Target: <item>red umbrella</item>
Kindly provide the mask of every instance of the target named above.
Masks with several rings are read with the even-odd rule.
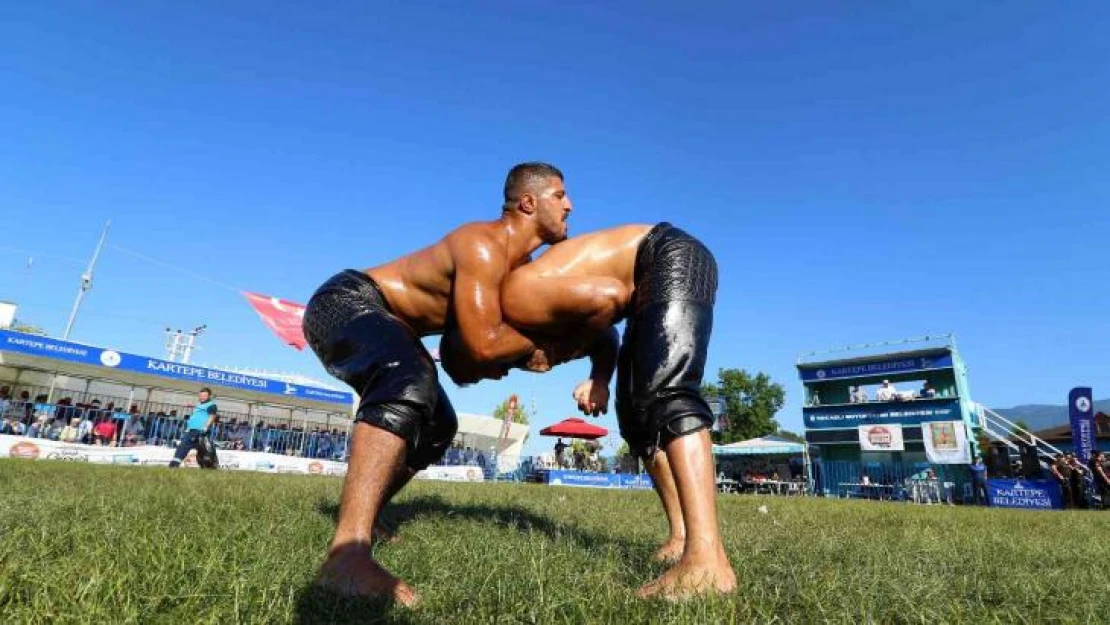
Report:
[[[590,424],[579,418],[571,417],[541,430],[540,434],[546,436],[554,436],[572,438],[577,438],[590,440],[603,437],[608,434],[608,430],[602,427]]]

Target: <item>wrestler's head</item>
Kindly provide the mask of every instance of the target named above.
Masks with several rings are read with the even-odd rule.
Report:
[[[571,202],[566,191],[562,172],[554,166],[544,163],[532,162],[515,165],[510,171],[505,181],[503,212],[519,212],[528,217],[534,222],[537,235],[544,243],[553,244],[568,238],[567,219],[572,209]]]

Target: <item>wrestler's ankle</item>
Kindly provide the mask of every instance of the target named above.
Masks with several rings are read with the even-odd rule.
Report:
[[[686,540],[684,548],[683,560],[693,563],[715,563],[723,554],[723,550],[720,543],[710,543],[699,541],[692,541]]]
[[[328,548],[328,555],[330,556],[340,552],[364,548],[368,550],[372,547],[372,538],[369,531],[365,532],[361,532],[337,533]]]

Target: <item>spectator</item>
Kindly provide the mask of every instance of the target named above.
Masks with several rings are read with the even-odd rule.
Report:
[[[1085,469],[1079,461],[1077,457],[1070,453],[1065,455],[1066,460],[1071,470],[1069,478],[1069,483],[1073,505],[1078,508],[1087,509],[1087,501],[1085,483]]]
[[[31,425],[33,418],[33,403],[30,399],[29,391],[22,391],[19,400],[19,404],[22,406],[23,412],[19,419],[27,428]]]
[[[1070,464],[1068,463],[1064,454],[1059,454],[1050,467],[1051,474],[1059,486],[1062,494],[1064,507],[1068,509],[1074,506],[1070,484],[1071,471]]]
[[[554,447],[555,457],[557,463],[560,467],[564,465],[564,452],[567,447],[567,445],[562,441],[561,437],[559,437]]]
[[[984,464],[981,455],[976,455],[974,462],[970,467],[972,474],[972,478],[973,500],[975,505],[989,505],[987,494],[987,468]]]
[[[93,440],[93,415],[97,413],[90,411],[86,411],[81,418],[79,425],[79,442],[85,444],[92,444]]]
[[[1089,465],[1094,481],[1096,493],[1103,508],[1110,506],[1108,499],[1110,496],[1110,471],[1107,466],[1103,453],[1097,450],[1093,452]]]
[[[934,398],[938,395],[935,389],[929,381],[925,381],[923,387],[920,392],[920,398]]]
[[[869,400],[866,390],[859,386],[851,386],[850,403],[867,403]]]
[[[895,398],[897,393],[896,389],[892,386],[889,380],[884,380],[877,392],[876,399],[881,402],[886,402],[893,401]]]
[[[97,422],[93,428],[93,433],[96,444],[100,446],[113,446],[117,430],[116,424],[111,416],[103,415],[99,417]]]
[[[0,388],[0,418],[8,417],[8,412],[11,407],[10,392],[10,388],[7,386]]]
[[[80,425],[81,419],[78,417],[72,417],[69,424],[62,431],[60,437],[60,441],[67,443],[78,443],[80,439]]]
[[[53,419],[54,408],[47,403],[47,395],[41,393],[35,400],[33,410],[34,418],[37,420],[41,418]]]
[[[129,446],[133,446],[145,440],[145,429],[137,407],[133,407],[132,412],[125,423],[122,436],[124,443]]]
[[[177,468],[186,458],[190,450],[195,449],[201,454],[202,439],[207,436],[216,422],[218,415],[217,405],[212,401],[211,390],[203,387],[198,394],[198,401],[186,423],[187,428],[178,445],[173,459],[170,463],[170,468]]]

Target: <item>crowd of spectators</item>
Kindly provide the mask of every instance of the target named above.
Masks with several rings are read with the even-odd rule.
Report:
[[[142,412],[137,404],[125,407],[95,399],[87,403],[75,402],[69,396],[48,404],[47,394],[38,394],[32,399],[28,390],[13,398],[10,387],[0,387],[0,433],[78,444],[124,447],[140,445],[175,446],[184,431],[189,408]],[[306,428],[296,424],[273,424],[259,419],[253,426],[247,419],[231,418],[216,424],[212,433],[213,440],[220,449],[256,451],[309,458],[342,460],[346,459],[348,432],[319,426]]]
[[[0,387],[0,433],[77,444],[122,447],[141,445],[175,447],[184,433],[191,406],[142,412],[138,405],[124,406],[96,399],[84,404],[66,396],[50,404],[45,393],[32,397],[26,390],[13,397],[9,386]],[[349,435],[346,428],[304,427],[298,424],[276,423],[222,415],[210,434],[218,449],[263,452],[300,457],[346,461]],[[442,466],[478,466],[488,473],[492,468],[492,454],[456,441],[436,464]]]

